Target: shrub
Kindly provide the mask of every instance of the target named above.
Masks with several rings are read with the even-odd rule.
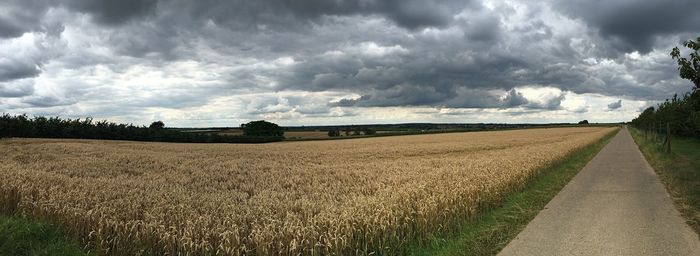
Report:
[[[263,136],[280,137],[284,135],[284,132],[282,128],[276,124],[262,120],[258,121],[254,121],[250,122],[245,125],[243,134],[246,136]]]
[[[331,137],[339,137],[340,135],[340,131],[338,130],[329,130],[328,132],[328,136]]]
[[[164,124],[162,121],[156,121],[150,124],[149,128],[154,129],[163,129],[165,125]]]

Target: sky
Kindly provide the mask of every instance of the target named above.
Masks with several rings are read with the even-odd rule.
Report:
[[[541,1],[443,0],[197,0],[0,0],[0,113],[70,117],[83,117],[142,125],[161,119],[170,127],[237,126],[248,121],[264,119],[283,125],[331,125],[425,122],[446,123],[530,123],[575,122],[586,119],[592,122],[615,122],[632,120],[645,108],[692,88],[692,83],[679,78],[674,60],[669,55],[672,48],[700,35],[700,1],[694,0],[545,0]]]

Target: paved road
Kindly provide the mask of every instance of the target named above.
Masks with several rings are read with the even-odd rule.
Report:
[[[520,234],[503,249],[499,255],[696,255],[700,255],[700,238],[685,223],[680,214],[674,207],[670,198],[657,176],[644,158],[626,129],[622,129],[584,168],[536,217]]]

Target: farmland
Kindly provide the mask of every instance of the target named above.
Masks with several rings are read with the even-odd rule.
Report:
[[[328,131],[312,130],[295,130],[291,131],[285,131],[284,136],[288,139],[315,139],[328,138]],[[239,135],[243,135],[243,129],[228,129],[214,133],[220,135],[232,135],[234,136]]]
[[[0,141],[0,174],[0,209],[7,213],[15,213],[53,221],[93,250],[112,255],[211,254],[231,255],[246,254],[270,255],[327,254],[401,254],[408,243],[423,239],[428,233],[449,231],[458,220],[471,217],[518,190],[542,168],[603,137],[616,128],[584,127],[500,131],[370,138],[350,140],[292,142],[256,145],[151,143],[86,140],[9,139]]]

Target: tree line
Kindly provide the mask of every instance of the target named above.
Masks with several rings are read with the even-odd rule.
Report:
[[[376,134],[376,131],[372,129],[367,127],[362,127],[364,128],[353,128],[355,129],[348,128],[344,129],[343,133],[347,136],[373,135]],[[338,137],[342,135],[341,130],[339,129],[328,130],[328,136],[331,137]]]
[[[649,130],[665,130],[668,126],[673,134],[684,136],[700,137],[700,90],[696,90],[685,94],[681,97],[674,95],[672,99],[667,100],[656,107],[650,107],[646,109],[636,118],[632,121],[632,125],[638,128]]]
[[[263,133],[258,136],[247,135],[223,135],[203,133],[187,133],[165,128],[162,121],[153,122],[149,127],[130,124],[118,124],[104,120],[95,122],[92,118],[79,119],[65,119],[58,117],[48,117],[39,116],[31,118],[26,115],[17,115],[3,114],[0,118],[0,138],[12,137],[29,138],[60,138],[83,139],[122,140],[147,141],[193,143],[260,143],[280,141],[284,139],[282,132],[269,135]]]
[[[691,40],[684,42],[684,46],[692,50],[688,58],[681,56],[680,51],[677,47],[672,50],[671,57],[677,61],[679,73],[681,78],[689,80],[694,83],[694,87],[691,92],[685,93],[680,97],[676,95],[655,107],[650,107],[646,109],[636,118],[630,123],[635,127],[648,130],[665,130],[667,125],[673,134],[684,136],[690,136],[700,138],[700,56],[698,52],[700,49],[700,36],[695,41]]]

